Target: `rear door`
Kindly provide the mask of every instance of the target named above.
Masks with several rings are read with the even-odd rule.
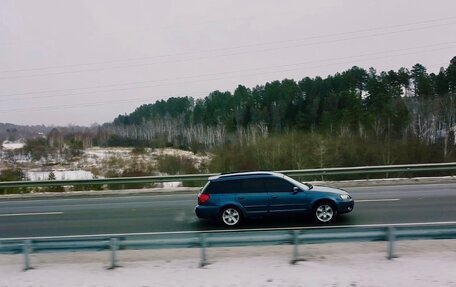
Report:
[[[251,178],[249,179],[245,179],[235,180],[237,187],[236,186],[237,194],[237,200],[244,208],[249,215],[252,216],[258,215],[259,216],[266,214],[268,212],[269,196],[265,190],[262,178]]]
[[[283,179],[279,178],[265,178],[264,181],[265,187],[268,192],[269,197],[270,201],[269,212],[272,214],[284,214],[301,213],[305,213],[309,207],[309,199],[306,192],[301,190],[297,192],[293,191],[295,186],[291,183]]]

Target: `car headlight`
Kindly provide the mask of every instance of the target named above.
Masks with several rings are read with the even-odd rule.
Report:
[[[351,196],[347,194],[341,194],[340,197],[341,199],[346,200],[351,200]]]

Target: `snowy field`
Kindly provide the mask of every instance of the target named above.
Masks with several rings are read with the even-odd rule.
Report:
[[[94,174],[88,171],[82,170],[53,170],[56,180],[79,180],[92,179],[94,178]],[[50,171],[27,171],[25,174],[27,179],[31,181],[37,181],[48,180],[49,178]],[[182,187],[182,182],[164,182],[162,183],[157,183],[156,186],[162,188],[171,188]],[[98,176],[98,178],[103,178],[102,176]]]
[[[3,149],[6,150],[14,150],[23,148],[25,145],[25,143],[23,142],[18,141],[18,142],[3,141],[2,146]]]
[[[56,180],[74,180],[89,179],[93,179],[94,175],[90,172],[82,170],[65,170],[61,169],[63,170],[53,170],[55,177]],[[33,181],[48,180],[50,171],[28,171],[24,174],[26,174],[27,179]]]
[[[161,156],[176,156],[190,159],[194,162],[196,167],[199,167],[203,162],[207,162],[210,160],[210,156],[206,155],[196,155],[189,151],[170,148],[158,148],[156,149],[146,148],[144,154],[136,155],[132,155],[132,148],[125,148],[123,147],[113,148],[92,147],[85,150],[83,154],[82,159],[78,164],[87,167],[93,166],[100,167],[100,164],[107,160],[115,158],[132,159],[136,161],[143,161],[149,163],[156,163],[157,158]]]
[[[0,255],[0,286],[16,287],[33,286],[101,287],[166,286],[237,286],[241,287],[254,286],[412,286],[420,287],[437,286],[456,286],[456,240],[442,240],[437,241],[401,242],[397,245],[399,258],[392,260],[386,260],[385,243],[349,243],[301,246],[301,256],[306,259],[293,265],[289,263],[291,252],[291,246],[232,248],[209,249],[209,259],[212,263],[202,269],[198,267],[199,249],[141,251],[121,251],[119,258],[121,267],[113,270],[106,270],[108,253],[90,253],[34,255],[32,262],[37,269],[21,272],[20,255]]]
[[[33,181],[48,180],[51,169],[54,173],[56,180],[80,180],[98,178],[103,178],[108,171],[116,171],[119,175],[126,169],[134,167],[149,168],[157,175],[167,175],[155,170],[158,158],[165,156],[175,156],[189,159],[193,162],[195,167],[199,168],[202,164],[207,163],[210,159],[210,155],[196,155],[189,151],[167,148],[156,149],[146,148],[144,153],[138,154],[133,153],[133,148],[125,148],[121,147],[115,148],[109,148],[93,147],[84,150],[82,155],[71,162],[60,162],[58,165],[42,167],[43,162],[36,162],[32,163],[30,156],[22,155],[14,155],[14,160],[16,164],[20,163],[24,164],[23,170],[27,179]],[[0,168],[2,165],[2,161],[7,162],[6,155],[6,151],[11,151],[23,148],[24,142],[12,142],[4,141],[2,144],[2,150],[0,150]],[[182,186],[182,182],[170,182],[166,183],[157,184],[157,187],[162,187],[169,188]]]

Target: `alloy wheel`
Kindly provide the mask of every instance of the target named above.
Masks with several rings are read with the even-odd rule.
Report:
[[[222,213],[222,219],[223,223],[229,226],[233,226],[239,223],[240,219],[241,216],[239,212],[236,208],[233,208],[229,207],[231,208],[226,208]]]
[[[322,204],[317,207],[315,211],[315,215],[317,220],[324,223],[328,222],[332,220],[334,216],[334,210],[331,205],[326,204]]]

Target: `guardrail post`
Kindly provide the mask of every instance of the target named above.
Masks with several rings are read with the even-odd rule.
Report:
[[[23,244],[23,249],[22,247],[24,259],[24,269],[22,270],[26,271],[32,269],[30,262],[30,254],[32,251],[32,245],[31,240],[25,240]]]
[[[299,234],[298,230],[294,230],[292,231],[293,241],[293,257],[291,263],[292,264],[298,263],[296,262],[303,260],[299,258]]]
[[[407,178],[412,178],[412,174],[410,168],[407,168]]]
[[[203,267],[209,264],[207,260],[207,235],[203,233],[202,233],[200,237],[201,243],[201,258],[200,267]]]
[[[110,238],[110,251],[111,256],[110,257],[111,261],[110,266],[108,269],[115,269],[116,267],[120,267],[117,263],[117,256],[116,252],[119,248],[119,242],[118,238]]]
[[[388,228],[387,226],[387,231],[388,249],[388,254],[387,259],[390,260],[394,258],[396,258],[398,257],[394,255],[395,239],[396,241],[395,231],[394,227],[390,226]]]

